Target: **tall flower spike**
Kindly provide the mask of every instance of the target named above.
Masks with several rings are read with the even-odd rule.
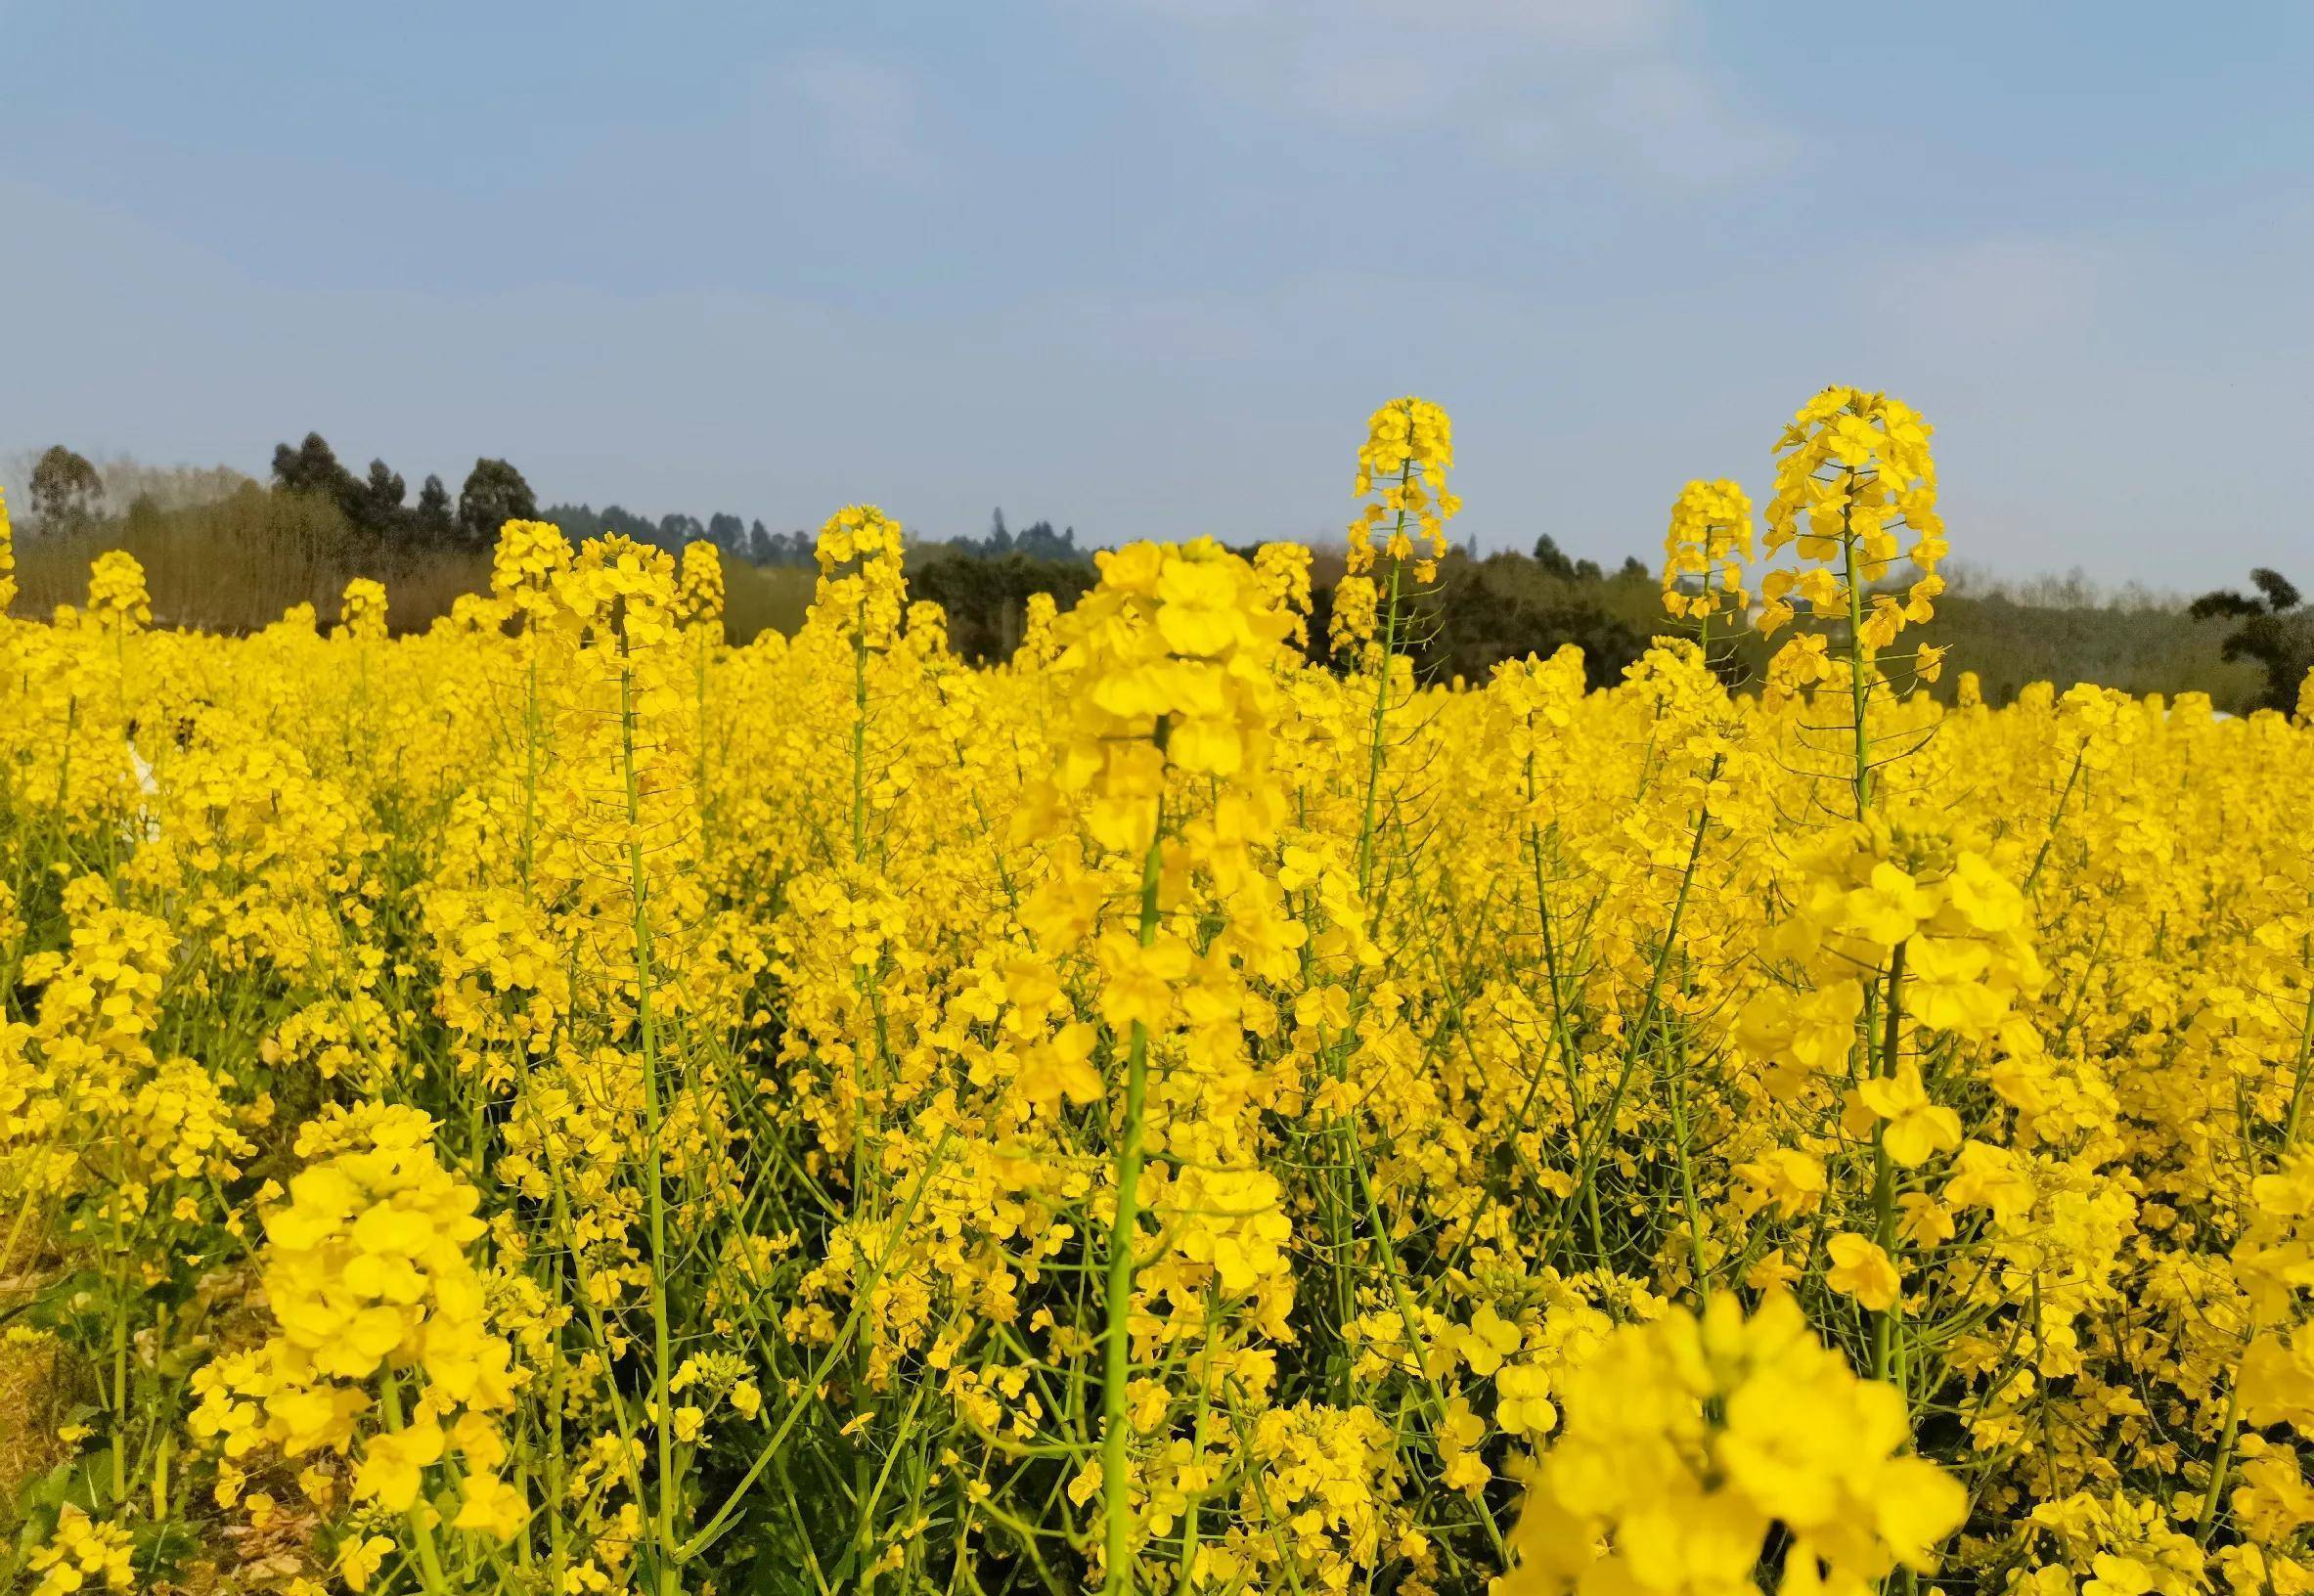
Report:
[[[15,573],[15,560],[12,530],[7,511],[4,493],[0,493],[0,613],[4,613],[14,602],[18,589]]]
[[[558,577],[556,587],[570,623],[584,630],[600,629],[617,642],[622,656],[640,653],[669,641],[676,631],[676,576],[674,559],[663,551],[615,534],[587,541],[569,569]]]
[[[386,635],[386,590],[380,582],[367,578],[355,578],[349,582],[343,591],[340,615],[342,629],[346,636],[359,640],[380,640]]]
[[[111,551],[99,555],[92,563],[88,594],[87,614],[103,630],[135,631],[149,624],[152,617],[144,571],[137,558],[123,551]]]
[[[1918,574],[1903,599],[1878,593],[1863,604],[1862,641],[1873,650],[1887,647],[1905,625],[1926,622],[1944,584],[1936,570],[1948,550],[1936,507],[1936,469],[1929,443],[1931,428],[1910,407],[1884,394],[1838,386],[1825,389],[1800,411],[1779,441],[1776,491],[1766,510],[1765,550],[1769,554],[1794,544],[1801,559],[1819,568],[1808,573],[1773,572],[1763,581],[1759,632],[1769,636],[1795,618],[1790,597],[1796,592],[1819,614],[1848,606],[1848,582],[1880,583],[1900,558],[1911,561]]]
[[[1666,561],[1662,575],[1663,598],[1668,613],[1707,624],[1721,616],[1741,618],[1750,599],[1744,584],[1745,564],[1753,553],[1752,506],[1741,487],[1733,481],[1689,481],[1674,504],[1665,544]]]
[[[558,526],[551,522],[519,519],[504,522],[494,554],[491,578],[493,596],[536,622],[553,609],[552,592],[556,578],[569,568],[573,557],[570,544]]]
[[[1447,489],[1447,474],[1453,463],[1450,421],[1446,412],[1433,402],[1410,396],[1392,401],[1371,415],[1367,439],[1358,452],[1354,495],[1366,501],[1349,527],[1349,571],[1360,576],[1374,568],[1376,531],[1383,533],[1382,556],[1394,561],[1415,559],[1418,540],[1422,553],[1413,569],[1418,584],[1434,581],[1437,562],[1447,551],[1444,525],[1458,512],[1462,502]]]
[[[697,541],[686,545],[681,556],[678,604],[681,624],[688,630],[698,628],[719,628],[724,616],[726,589],[719,549],[712,543]]]
[[[1299,644],[1306,646],[1309,641],[1307,619],[1312,607],[1311,551],[1306,545],[1286,543],[1266,543],[1257,550],[1254,564],[1264,594],[1271,609],[1289,618],[1289,636]]]
[[[813,619],[824,620],[849,634],[856,626],[870,647],[887,646],[901,629],[906,593],[902,526],[873,506],[847,506],[826,521],[820,532],[815,551],[820,572],[815,595]]]

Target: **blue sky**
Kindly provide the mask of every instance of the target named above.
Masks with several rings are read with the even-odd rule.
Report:
[[[1578,554],[1654,556],[1669,503],[1688,477],[1733,475],[1763,498],[1780,422],[1827,380],[1889,388],[1936,421],[1954,555],[2009,576],[2069,568],[2184,590],[2269,561],[2314,574],[2303,460],[2314,456],[2314,124],[2303,109],[2314,7],[2019,4],[1802,8],[1644,0],[1098,0],[807,6],[126,4],[0,0],[0,457],[62,439],[88,453],[263,469],[274,443],[319,427],[349,461],[458,479],[479,452],[511,457],[545,496],[814,525],[840,502],[871,500],[933,536],[1046,515],[1096,537],[1327,535],[1347,512],[1352,457],[1367,411],[1402,391],[1436,397],[1455,415],[1466,529],[1490,549],[1551,534]]]

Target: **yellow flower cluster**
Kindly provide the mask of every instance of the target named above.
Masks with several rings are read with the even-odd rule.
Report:
[[[1761,584],[1765,602],[1757,626],[1770,636],[1793,619],[1792,598],[1804,598],[1816,614],[1861,611],[1860,634],[1873,648],[1886,648],[1906,625],[1927,622],[1943,582],[1936,572],[1948,548],[1936,508],[1936,476],[1928,441],[1932,428],[1902,401],[1853,388],[1829,387],[1801,409],[1780,442],[1774,495],[1767,508],[1766,551],[1771,554],[1790,545],[1809,569],[1771,571]],[[1871,591],[1901,560],[1910,562],[1915,577],[1904,597]]]
[[[1053,669],[1071,687],[1069,741],[1055,777],[1062,793],[1089,793],[1091,835],[1107,849],[1138,858],[1151,844],[1167,769],[1237,780],[1260,793],[1259,776],[1267,769],[1272,664],[1288,622],[1268,605],[1262,581],[1252,567],[1207,539],[1183,547],[1141,545],[1096,555],[1103,580],[1063,623],[1064,648]]]
[[[720,627],[723,619],[726,590],[720,553],[713,543],[695,542],[685,547],[680,559],[678,603],[681,623],[687,629]]]
[[[1740,623],[1750,602],[1745,584],[1745,564],[1753,553],[1752,506],[1741,486],[1732,480],[1688,482],[1674,505],[1665,544],[1666,560],[1662,575],[1663,599],[1669,614],[1705,623],[1722,615]]]
[[[75,1592],[102,1590],[130,1591],[136,1578],[129,1532],[117,1525],[94,1521],[78,1505],[67,1504],[63,1510],[53,1536],[30,1554],[26,1571],[37,1576],[29,1586],[28,1596],[69,1596]]]
[[[92,564],[86,609],[88,620],[101,628],[116,632],[134,630],[151,624],[152,614],[143,567],[131,554],[116,551],[100,554]]]
[[[1903,1396],[1893,1387],[1858,1379],[1840,1355],[1819,1345],[1792,1298],[1773,1294],[1748,1318],[1732,1298],[1720,1295],[1699,1317],[1682,1314],[1620,1331],[1568,1384],[1566,1427],[1543,1456],[1512,1538],[1519,1562],[1494,1587],[1499,1596],[1615,1590],[1727,1596],[1753,1592],[1755,1568],[1772,1550],[1780,1566],[1775,1590],[1859,1596],[1898,1568],[1929,1573],[1936,1545],[1962,1524],[1968,1500],[1962,1485],[1928,1461],[1904,1454],[1909,1435]]]
[[[1865,1009],[1867,990],[1894,969],[1914,1024],[1978,1042],[1996,1037],[2020,990],[2038,992],[2046,977],[2024,933],[2025,904],[2020,891],[1980,854],[1954,845],[1937,827],[1894,821],[1877,813],[1802,860],[1791,916],[1780,928],[1773,950],[1788,961],[1791,980],[1762,987],[1742,1013],[1738,1035],[1770,1067],[1760,1082],[1771,1094],[1788,1095],[1802,1088],[1804,1075],[1845,1072],[1856,1019]],[[1901,1066],[1910,1085],[1867,1085],[1867,1103],[1911,1095],[1917,1073],[1908,1056]],[[1913,1038],[1898,1038],[1903,1053],[1914,1052]]]
[[[385,637],[387,594],[383,584],[372,579],[356,578],[347,584],[342,597],[340,623],[343,633],[351,639],[375,641]]]
[[[823,527],[816,544],[816,557],[820,573],[814,602],[814,615],[834,630],[859,637],[868,648],[886,646],[899,631],[905,604],[902,527],[874,506],[849,506],[835,513]]]
[[[1460,511],[1461,501],[1447,489],[1447,474],[1453,464],[1451,424],[1446,413],[1433,402],[1409,396],[1381,407],[1369,419],[1367,439],[1359,449],[1353,494],[1365,501],[1349,527],[1349,574],[1354,577],[1366,577],[1376,562],[1376,534],[1382,534],[1381,557],[1390,561],[1393,572],[1403,562],[1414,561],[1414,581],[1425,585],[1435,580],[1437,562],[1446,554],[1446,523]]]
[[[491,586],[493,597],[512,610],[536,618],[557,579],[568,569],[573,552],[559,528],[551,523],[529,520],[509,520],[502,529],[493,555]]]
[[[238,1460],[264,1443],[292,1459],[321,1448],[343,1454],[360,1445],[353,1493],[398,1514],[415,1506],[427,1470],[455,1459],[459,1467],[457,1527],[512,1537],[526,1517],[523,1499],[499,1474],[508,1452],[497,1416],[512,1406],[514,1384],[509,1343],[489,1327],[483,1284],[467,1253],[483,1231],[478,1192],[441,1168],[432,1150],[433,1122],[407,1107],[368,1105],[311,1122],[298,1139],[307,1166],[289,1184],[287,1204],[265,1215],[264,1291],[277,1330],[261,1347],[212,1365],[197,1376],[193,1431]]]
[[[13,532],[8,515],[4,493],[0,493],[0,614],[4,614],[14,603],[18,589]]]

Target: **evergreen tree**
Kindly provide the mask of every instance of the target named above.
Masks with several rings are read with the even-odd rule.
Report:
[[[381,537],[402,530],[406,485],[402,476],[392,471],[380,458],[371,462],[367,478],[354,496],[353,513],[349,517],[357,528]]]
[[[1575,564],[1559,548],[1552,536],[1545,534],[1538,537],[1532,556],[1544,575],[1573,581],[1577,575]]]
[[[355,519],[363,485],[341,464],[329,444],[318,432],[309,432],[301,443],[293,448],[287,444],[278,445],[271,465],[275,485],[282,491],[326,499],[338,507],[351,519]]]
[[[451,499],[439,475],[429,474],[423,484],[411,517],[413,535],[418,542],[439,547],[451,543],[456,535],[457,524]]]
[[[459,541],[473,550],[486,550],[492,547],[504,522],[512,519],[535,519],[538,513],[535,499],[524,477],[510,464],[502,459],[479,458],[461,490],[458,510]]]

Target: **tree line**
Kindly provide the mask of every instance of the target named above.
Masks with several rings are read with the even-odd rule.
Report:
[[[41,454],[30,474],[26,533],[74,532],[157,554],[170,549],[210,577],[173,606],[186,624],[243,624],[245,617],[208,613],[224,601],[215,584],[230,567],[272,601],[272,577],[290,571],[326,599],[348,574],[388,574],[400,595],[396,625],[421,625],[474,574],[507,518],[549,518],[577,541],[613,532],[672,551],[704,540],[762,574],[749,589],[734,588],[735,636],[762,624],[791,625],[809,599],[814,537],[726,512],[646,516],[619,506],[556,503],[541,509],[523,473],[504,458],[478,458],[454,496],[441,477],[428,474],[412,496],[404,475],[378,459],[357,475],[318,432],[276,448],[265,487],[230,472],[156,472],[122,461],[101,468],[62,444]],[[1407,645],[1425,679],[1482,679],[1500,661],[1579,643],[1594,685],[1612,683],[1665,626],[1653,573],[1635,556],[1614,567],[1571,555],[1546,534],[1524,553],[1452,552],[1436,587],[1413,599]],[[1096,580],[1090,550],[1071,527],[1041,519],[1015,529],[1000,508],[980,535],[914,542],[909,565],[912,591],[946,610],[953,646],[973,661],[1005,659],[1020,643],[1029,598],[1046,593],[1065,610]],[[2176,619],[2199,627],[2160,645],[2194,651],[2190,671],[2162,671],[2158,660],[2079,661],[2084,674],[2137,671],[2149,686],[2184,687],[2183,674],[2212,681],[2216,665],[2264,679],[2233,701],[2289,709],[2314,654],[2314,608],[2278,573],[2258,571],[2247,592],[2208,594]],[[1974,620],[1989,689],[1996,674],[2064,674],[2068,660],[2095,639],[2051,640],[2060,621],[2103,636],[2120,623],[2055,597],[2025,617],[1995,597],[1962,603],[1956,594],[1947,629]],[[1323,659],[1339,556],[1319,554],[1313,567],[1311,654]],[[1719,663],[1736,679],[1756,677],[1764,650],[1732,643]],[[2035,638],[2049,642],[2041,648],[1994,646]]]
[[[412,502],[404,476],[377,459],[361,476],[346,467],[321,433],[309,432],[300,444],[278,444],[271,463],[272,487],[279,492],[305,496],[334,506],[351,531],[380,544],[423,550],[476,552],[490,548],[505,520],[537,516],[536,497],[518,469],[503,459],[478,458],[454,502],[441,476],[428,474]],[[58,443],[36,460],[27,484],[29,516],[38,530],[61,533],[80,529],[108,512],[125,513],[136,507],[109,505],[107,484],[96,466],[81,454]]]
[[[366,474],[358,477],[340,463],[329,443],[317,432],[309,432],[299,445],[277,445],[272,464],[274,486],[281,491],[315,496],[334,504],[357,534],[413,547],[476,552],[491,548],[505,520],[535,518],[538,512],[533,491],[518,469],[503,459],[477,458],[454,504],[440,476],[428,474],[412,504],[403,476],[380,460],[372,460]]]
[[[599,510],[586,503],[556,503],[542,511],[524,473],[504,458],[477,458],[454,500],[440,475],[427,474],[413,501],[404,475],[378,458],[359,475],[346,466],[318,430],[296,444],[277,444],[271,463],[271,487],[334,505],[352,532],[377,544],[407,551],[488,552],[505,520],[542,518],[557,523],[574,542],[613,533],[674,552],[695,542],[711,542],[728,557],[766,567],[804,567],[814,563],[814,534],[801,528],[778,531],[724,510],[704,518],[676,511],[653,519],[613,502]],[[104,476],[89,459],[60,443],[39,456],[28,480],[29,518],[40,527],[64,532],[130,507],[111,502]],[[1014,533],[999,507],[985,535],[934,542],[942,554],[981,559],[1022,559],[1090,565],[1090,550],[1079,546],[1073,525],[1058,531],[1043,518]]]
[[[298,600],[329,614],[351,575],[388,577],[396,630],[423,628],[483,577],[479,567],[505,518],[544,514],[578,539],[613,532],[672,550],[704,538],[733,559],[728,620],[734,640],[797,624],[811,598],[812,535],[732,515],[646,517],[616,506],[555,504],[540,511],[523,474],[504,459],[478,459],[454,497],[440,477],[425,477],[413,498],[404,477],[378,460],[357,476],[318,433],[276,449],[269,485],[228,470],[160,469],[118,459],[100,466],[61,444],[37,458],[20,513],[19,610],[31,615],[78,598],[95,552],[128,548],[146,563],[157,612],[177,624],[236,629],[262,625]],[[1977,591],[1958,574],[1935,624],[1997,703],[2035,680],[2093,680],[2133,691],[2209,690],[2222,707],[2292,709],[2314,655],[2314,604],[2278,572],[2258,570],[2244,591],[2209,593],[2189,607],[2152,596],[2123,612],[2076,582]],[[1409,646],[1425,679],[1482,680],[1497,662],[1579,643],[1594,684],[1613,682],[1666,625],[1653,574],[1635,557],[1610,571],[1542,536],[1524,554],[1452,553],[1436,587],[1415,602]],[[916,596],[942,605],[957,652],[978,661],[1004,659],[1020,643],[1029,598],[1042,592],[1068,608],[1096,578],[1088,546],[1043,519],[1015,531],[999,510],[982,535],[912,544],[909,577]],[[1319,553],[1313,566],[1312,653],[1322,657],[1340,555]],[[1717,662],[1736,681],[1756,680],[1769,650],[1752,638],[1733,638]]]
[[[356,474],[319,432],[277,446],[272,459],[270,492],[326,519],[297,525],[297,564],[417,576],[486,555],[505,520],[544,517],[576,541],[614,533],[672,551],[705,540],[734,560],[800,581],[814,564],[814,537],[802,528],[779,531],[730,512],[645,516],[617,504],[555,503],[542,509],[522,472],[505,458],[478,457],[454,498],[441,476],[428,474],[412,496],[405,476],[379,458]],[[1545,535],[1529,554],[1454,553],[1435,593],[1416,603],[1409,644],[1426,675],[1481,677],[1498,660],[1580,643],[1598,681],[1611,681],[1642,651],[1660,614],[1647,568],[1629,558],[1611,576],[1592,560],[1572,558]],[[1029,598],[1046,593],[1066,610],[1097,580],[1090,553],[1073,527],[1041,518],[1015,530],[1000,507],[982,535],[916,542],[909,564],[912,589],[946,611],[953,646],[975,662],[1002,659],[1019,644]],[[111,504],[103,475],[87,459],[59,444],[42,455],[32,470],[28,508],[38,530],[68,533],[112,516],[123,531],[152,520],[148,506]],[[202,546],[229,539],[237,525],[255,543],[280,535],[280,518],[237,498],[200,516]],[[1323,658],[1337,561],[1320,556],[1313,577],[1313,654]],[[147,542],[196,536],[190,527],[144,524]],[[281,565],[281,557],[251,551],[259,565]],[[244,480],[241,494],[266,494]]]

